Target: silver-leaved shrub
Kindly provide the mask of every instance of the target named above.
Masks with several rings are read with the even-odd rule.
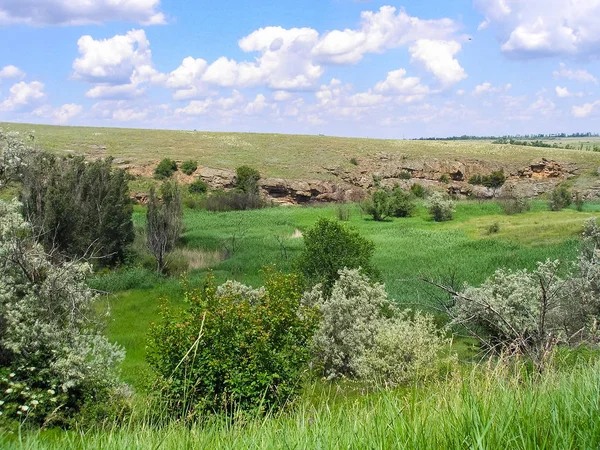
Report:
[[[433,219],[437,222],[452,221],[456,208],[455,202],[446,195],[445,195],[437,191],[432,193],[428,200],[425,202],[425,206],[430,213]]]
[[[113,400],[116,389],[122,390],[118,377],[117,366],[124,358],[124,351],[118,345],[110,343],[102,333],[102,324],[95,307],[97,296],[84,282],[91,269],[88,264],[76,262],[55,263],[33,239],[31,226],[22,218],[20,204],[16,201],[8,202],[0,201],[0,420],[7,422],[13,420],[42,425],[55,424],[66,425],[87,403],[102,404]]]
[[[371,283],[368,277],[361,274],[359,270],[346,268],[339,272],[340,277],[335,283],[329,296],[324,295],[322,287],[318,285],[304,295],[303,300],[305,304],[318,306],[321,317],[320,326],[314,338],[316,361],[328,379],[346,377],[393,386],[398,384],[429,377],[437,372],[449,351],[449,340],[444,337],[444,332],[436,327],[431,316],[418,313],[411,318],[409,312],[400,311],[388,298],[383,284]]]

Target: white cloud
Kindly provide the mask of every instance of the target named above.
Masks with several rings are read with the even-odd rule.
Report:
[[[323,36],[313,50],[314,55],[322,61],[340,64],[356,64],[368,53],[381,53],[388,49],[401,47],[424,38],[437,40],[445,39],[457,32],[459,27],[452,19],[425,20],[409,16],[403,9],[396,13],[396,8],[389,6],[382,6],[378,12],[367,11],[361,12],[361,25],[360,29],[333,30]]]
[[[403,69],[393,71],[389,72],[385,81],[379,82],[375,85],[375,90],[379,92],[391,92],[402,95],[421,95],[428,94],[430,91],[428,87],[420,84],[420,79],[417,77],[406,77],[407,71]]]
[[[592,103],[588,103],[580,106],[572,106],[572,115],[577,118],[585,118],[589,116],[596,111],[596,110],[600,105],[600,100]]]
[[[536,57],[554,55],[600,55],[600,0],[475,0],[475,5],[485,16],[488,23],[496,26],[502,45],[502,50],[508,54]]]
[[[214,114],[222,116],[240,115],[242,111],[241,107],[244,103],[245,99],[243,95],[235,89],[230,97],[223,97],[215,99],[211,98],[203,100],[192,100],[186,107],[175,109],[175,115],[182,116],[201,116],[210,114]]]
[[[246,105],[243,112],[247,115],[257,115],[269,110],[275,113],[277,112],[277,107],[274,105],[267,102],[266,97],[262,94],[258,94],[254,100]]]
[[[293,94],[289,92],[285,91],[275,91],[273,95],[273,99],[276,101],[280,102],[287,101],[293,98]]]
[[[81,56],[73,62],[74,73],[72,78],[96,85],[85,94],[88,98],[122,98],[136,96],[144,92],[146,83],[158,84],[165,80],[165,76],[152,67],[152,56],[149,43],[144,30],[133,30],[124,35],[117,35],[111,38],[102,40],[95,40],[89,35],[81,37],[78,41],[79,52]]]
[[[42,0],[0,0],[0,24],[22,24],[31,26],[50,25],[74,25],[97,24],[113,21],[134,22],[144,25],[161,24],[165,23],[165,15],[159,11],[160,0]]]
[[[25,78],[26,74],[21,70],[17,67],[13,65],[9,65],[4,67],[0,70],[0,79],[21,79]]]
[[[77,116],[83,111],[83,107],[81,105],[73,104],[65,104],[53,111],[52,115],[55,122],[61,124],[68,123],[70,119]]]
[[[449,41],[426,39],[417,40],[409,49],[412,61],[419,61],[439,80],[442,87],[446,88],[451,86],[466,78],[467,74],[454,57],[461,49],[461,45],[456,41]]]
[[[560,63],[560,67],[559,70],[553,72],[554,79],[565,78],[573,81],[584,82],[591,82],[597,85],[598,81],[595,76],[583,69],[578,69],[574,70],[572,69],[568,69],[564,63]]]
[[[485,82],[476,86],[472,92],[472,96],[480,96],[486,94],[491,94],[503,92],[508,92],[512,88],[512,84],[507,84],[503,86],[494,86],[489,82]]]
[[[559,98],[580,97],[582,97],[584,93],[580,92],[574,93],[569,91],[568,87],[564,87],[556,86],[555,90],[556,94]]]
[[[9,91],[9,95],[0,105],[0,110],[5,111],[25,111],[30,110],[41,103],[45,99],[46,95],[44,91],[44,84],[38,81],[34,81],[30,83],[20,82],[12,86]]]

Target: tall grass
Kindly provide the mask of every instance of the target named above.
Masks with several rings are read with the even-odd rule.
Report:
[[[152,426],[151,422],[133,420],[124,426],[101,432],[73,432],[50,435],[43,433],[26,435],[22,440],[6,437],[0,443],[5,449],[169,449],[202,448],[244,449],[251,448],[330,449],[346,448],[393,449],[577,449],[597,448],[600,443],[600,364],[559,373],[548,373],[541,377],[526,379],[505,373],[501,370],[477,368],[473,372],[427,386],[395,391],[382,391],[364,395],[344,397],[337,388],[325,389],[314,387],[294,409],[276,416],[254,418],[240,423],[225,419],[210,419],[205,423],[187,427],[174,422],[161,426]]]

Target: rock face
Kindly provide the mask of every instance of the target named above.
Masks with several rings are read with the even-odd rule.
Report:
[[[235,171],[220,169],[214,169],[205,167],[205,168],[200,169],[199,174],[203,181],[210,185],[213,189],[228,189],[233,187],[235,182]]]
[[[363,198],[367,193],[359,187],[331,182],[314,180],[310,181],[301,181],[287,180],[275,178],[261,179],[261,188],[264,194],[279,203],[299,204],[306,203],[313,201],[320,202],[353,201],[357,201]]]

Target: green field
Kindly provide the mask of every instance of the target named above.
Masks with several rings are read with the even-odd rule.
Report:
[[[381,152],[409,159],[435,158],[451,160],[481,160],[521,166],[541,157],[562,162],[573,162],[584,168],[597,168],[600,164],[600,153],[586,151],[553,149],[492,144],[488,141],[412,141],[342,138],[338,137],[243,133],[216,133],[208,132],[75,127],[0,123],[1,129],[18,131],[26,135],[31,131],[35,131],[35,145],[46,150],[86,155],[92,158],[111,156],[136,165],[153,163],[167,156],[177,160],[193,159],[198,161],[201,167],[233,169],[245,164],[259,168],[263,176],[291,179],[331,179],[332,175],[324,168],[341,166],[347,169],[356,169],[349,162],[351,158],[357,158],[360,163],[378,160]]]
[[[560,212],[549,212],[544,202],[536,202],[531,212],[507,217],[496,202],[459,202],[454,222],[434,223],[421,206],[415,217],[380,223],[361,215],[358,207],[352,208],[349,224],[376,243],[374,263],[380,271],[390,297],[404,305],[425,309],[431,308],[429,290],[419,277],[446,278],[452,273],[460,281],[479,284],[500,267],[516,269],[535,267],[536,262],[548,259],[574,260],[578,247],[578,235],[585,219],[600,213],[600,204],[588,203],[584,212],[567,209]],[[311,226],[321,217],[336,218],[336,206],[321,207],[280,207],[261,210],[223,213],[215,213],[199,210],[186,210],[184,242],[188,248],[203,251],[219,250],[237,234],[239,248],[230,258],[211,267],[218,282],[233,279],[255,286],[262,285],[261,269],[271,264],[284,271],[291,270],[293,262],[302,247],[302,239],[294,237],[295,232]],[[110,300],[112,315],[108,330],[110,338],[126,346],[127,355],[123,370],[125,380],[140,388],[145,378],[144,345],[148,324],[156,318],[161,297],[167,297],[179,305],[183,296],[183,287],[178,279],[159,279],[147,272],[126,271],[101,277],[93,283],[106,290],[119,286],[137,288],[117,293]],[[206,275],[204,269],[191,271],[188,276],[192,285],[201,285]],[[143,226],[145,209],[138,207],[133,218],[137,225]],[[497,222],[500,226],[498,234],[488,235],[487,227]]]

